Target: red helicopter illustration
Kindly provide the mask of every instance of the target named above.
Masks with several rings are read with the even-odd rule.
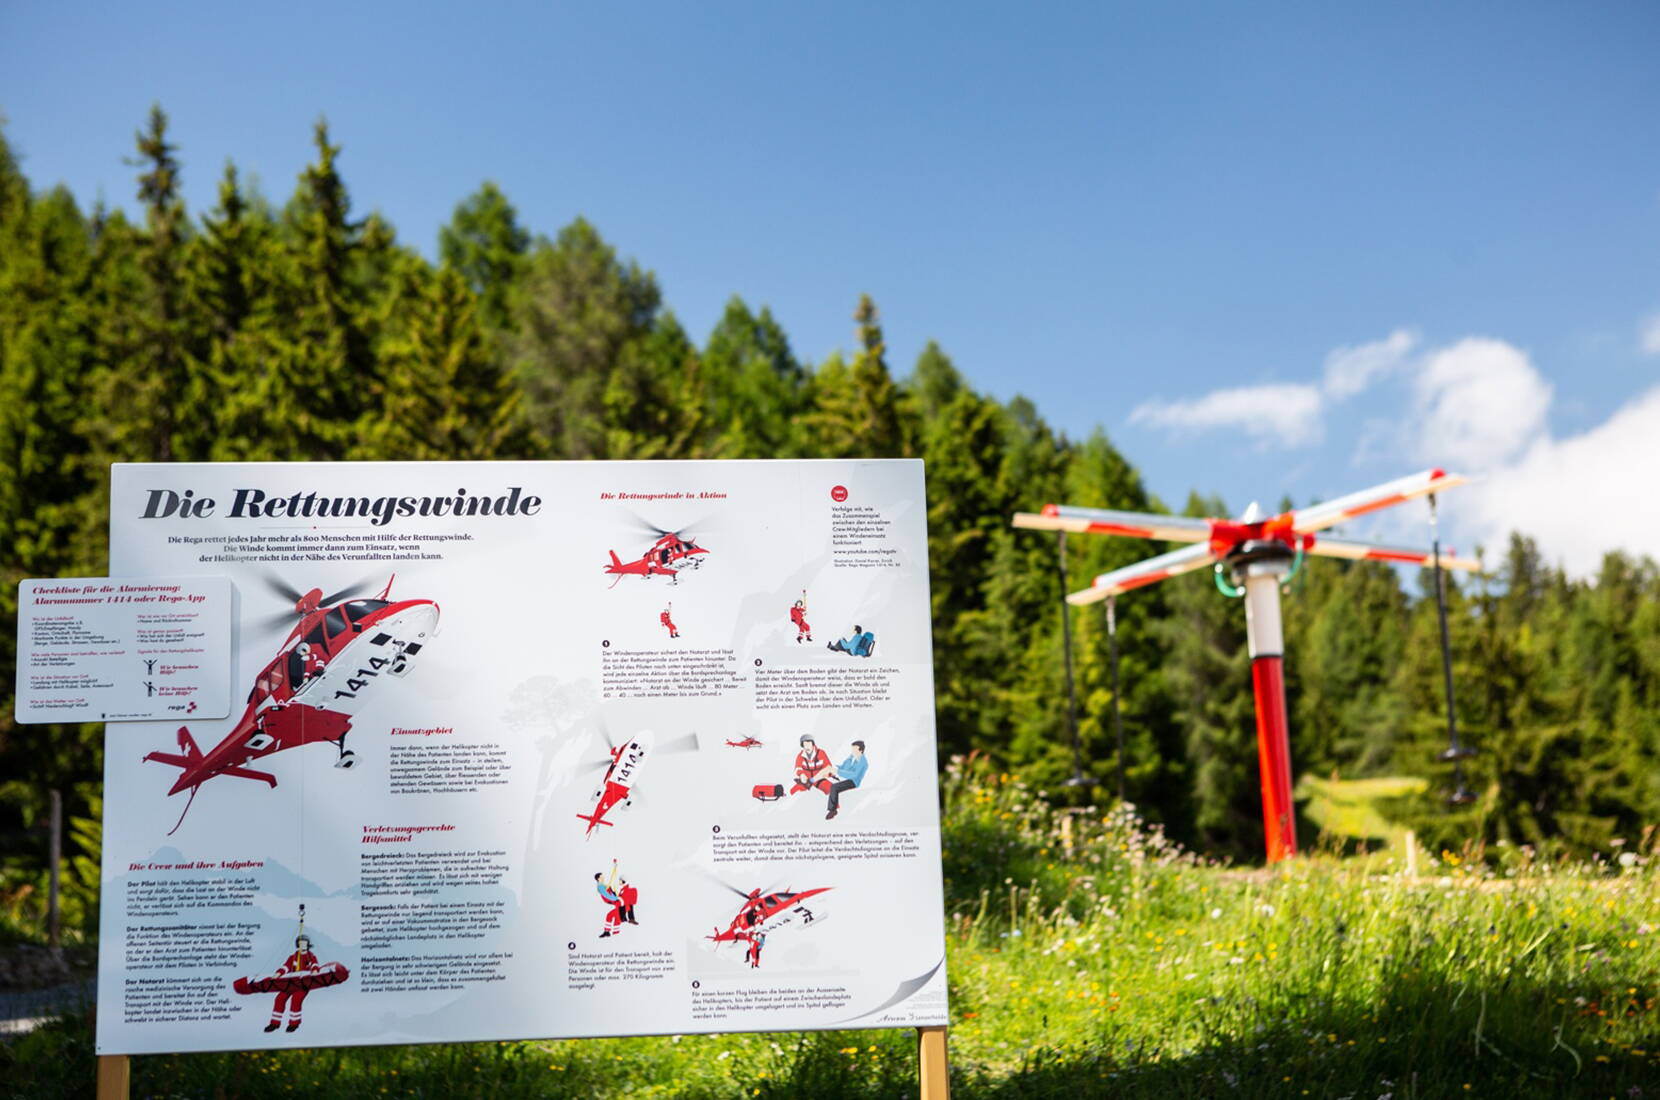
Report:
[[[639,519],[639,525],[645,530],[656,535],[658,539],[638,559],[622,560],[614,549],[610,551],[610,563],[604,567],[604,573],[618,577],[610,586],[614,588],[623,576],[633,575],[649,579],[655,575],[669,576],[671,583],[678,584],[678,574],[686,569],[699,569],[708,550],[697,545],[694,539],[686,534],[686,530],[667,531]]]
[[[277,777],[246,765],[278,752],[317,742],[332,742],[339,751],[336,767],[351,768],[356,755],[344,745],[354,715],[388,678],[401,679],[436,631],[440,613],[437,603],[424,599],[394,601],[389,597],[395,574],[375,598],[360,598],[356,586],[326,596],[316,587],[303,595],[271,578],[266,582],[280,595],[294,600],[294,613],[300,616],[276,655],[257,676],[244,713],[229,735],[204,755],[186,726],[177,730],[178,753],[150,752],[143,759],[178,767],[182,772],[167,794],[190,790],[190,799],[171,833],[180,826],[202,783],[221,775],[261,781],[275,788]],[[284,611],[275,618],[283,622],[289,615]]]
[[[643,731],[620,744],[612,744],[609,735],[602,725],[601,732],[608,747],[608,757],[592,764],[592,768],[605,767],[605,774],[592,793],[595,803],[592,813],[574,815],[588,824],[585,836],[590,836],[599,825],[614,826],[615,822],[606,819],[606,814],[619,805],[625,809],[631,807],[642,764],[648,754],[695,751],[698,746],[695,732],[669,742],[653,751],[651,731]]]
[[[754,968],[759,966],[761,948],[767,936],[785,927],[794,926],[806,927],[824,919],[824,914],[816,914],[803,903],[808,899],[827,892],[833,887],[820,887],[798,892],[788,890],[768,891],[757,889],[745,893],[722,882],[724,888],[743,898],[743,904],[724,931],[715,926],[712,936],[706,937],[718,947],[729,942],[746,944],[746,959]]]
[[[763,747],[763,742],[752,736],[746,736],[739,740],[726,739],[725,746],[748,749]]]

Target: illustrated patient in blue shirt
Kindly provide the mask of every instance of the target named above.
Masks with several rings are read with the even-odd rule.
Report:
[[[860,786],[868,770],[869,762],[865,754],[865,743],[861,740],[856,740],[851,743],[850,755],[836,767],[837,780],[829,789],[826,820],[834,819],[838,815],[840,796],[845,792]]]

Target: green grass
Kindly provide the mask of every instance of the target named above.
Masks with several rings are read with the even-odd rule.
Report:
[[[1017,782],[961,766],[948,775],[946,829],[954,1091],[958,1097],[1352,1097],[1660,1097],[1660,884],[1651,843],[1614,861],[1540,863],[1524,851],[1442,855],[1409,882],[1379,859],[1306,858],[1263,872],[1208,865],[1176,850],[1127,811],[1061,816]],[[181,1097],[436,1097],[629,1096],[866,1098],[915,1095],[914,1034],[868,1031],[435,1046],[134,1058],[134,1095]],[[85,1095],[93,1073],[89,1025],[78,1019],[0,1045],[0,1095]]]

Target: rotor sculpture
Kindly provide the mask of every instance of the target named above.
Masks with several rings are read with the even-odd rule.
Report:
[[[1432,550],[1400,548],[1315,534],[1340,523],[1418,497],[1429,496],[1433,523],[1436,493],[1465,483],[1467,479],[1436,468],[1323,503],[1263,517],[1254,502],[1239,519],[1203,519],[1048,504],[1040,513],[1017,513],[1012,523],[1019,528],[1130,536],[1193,544],[1096,577],[1089,588],[1066,595],[1068,604],[1081,605],[1115,598],[1119,594],[1211,565],[1218,588],[1229,596],[1244,596],[1256,711],[1262,801],[1268,861],[1273,862],[1297,854],[1283,666],[1284,651],[1279,594],[1282,583],[1300,568],[1306,554],[1479,571],[1480,562],[1440,551],[1438,535]],[[1455,762],[1471,753],[1459,745],[1450,711],[1450,669],[1448,679],[1450,749],[1442,757]]]

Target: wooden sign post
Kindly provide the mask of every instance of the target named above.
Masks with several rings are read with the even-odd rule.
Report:
[[[920,1100],[949,1100],[949,1067],[947,1041],[947,1028],[943,1026],[919,1027],[919,1090]]]

